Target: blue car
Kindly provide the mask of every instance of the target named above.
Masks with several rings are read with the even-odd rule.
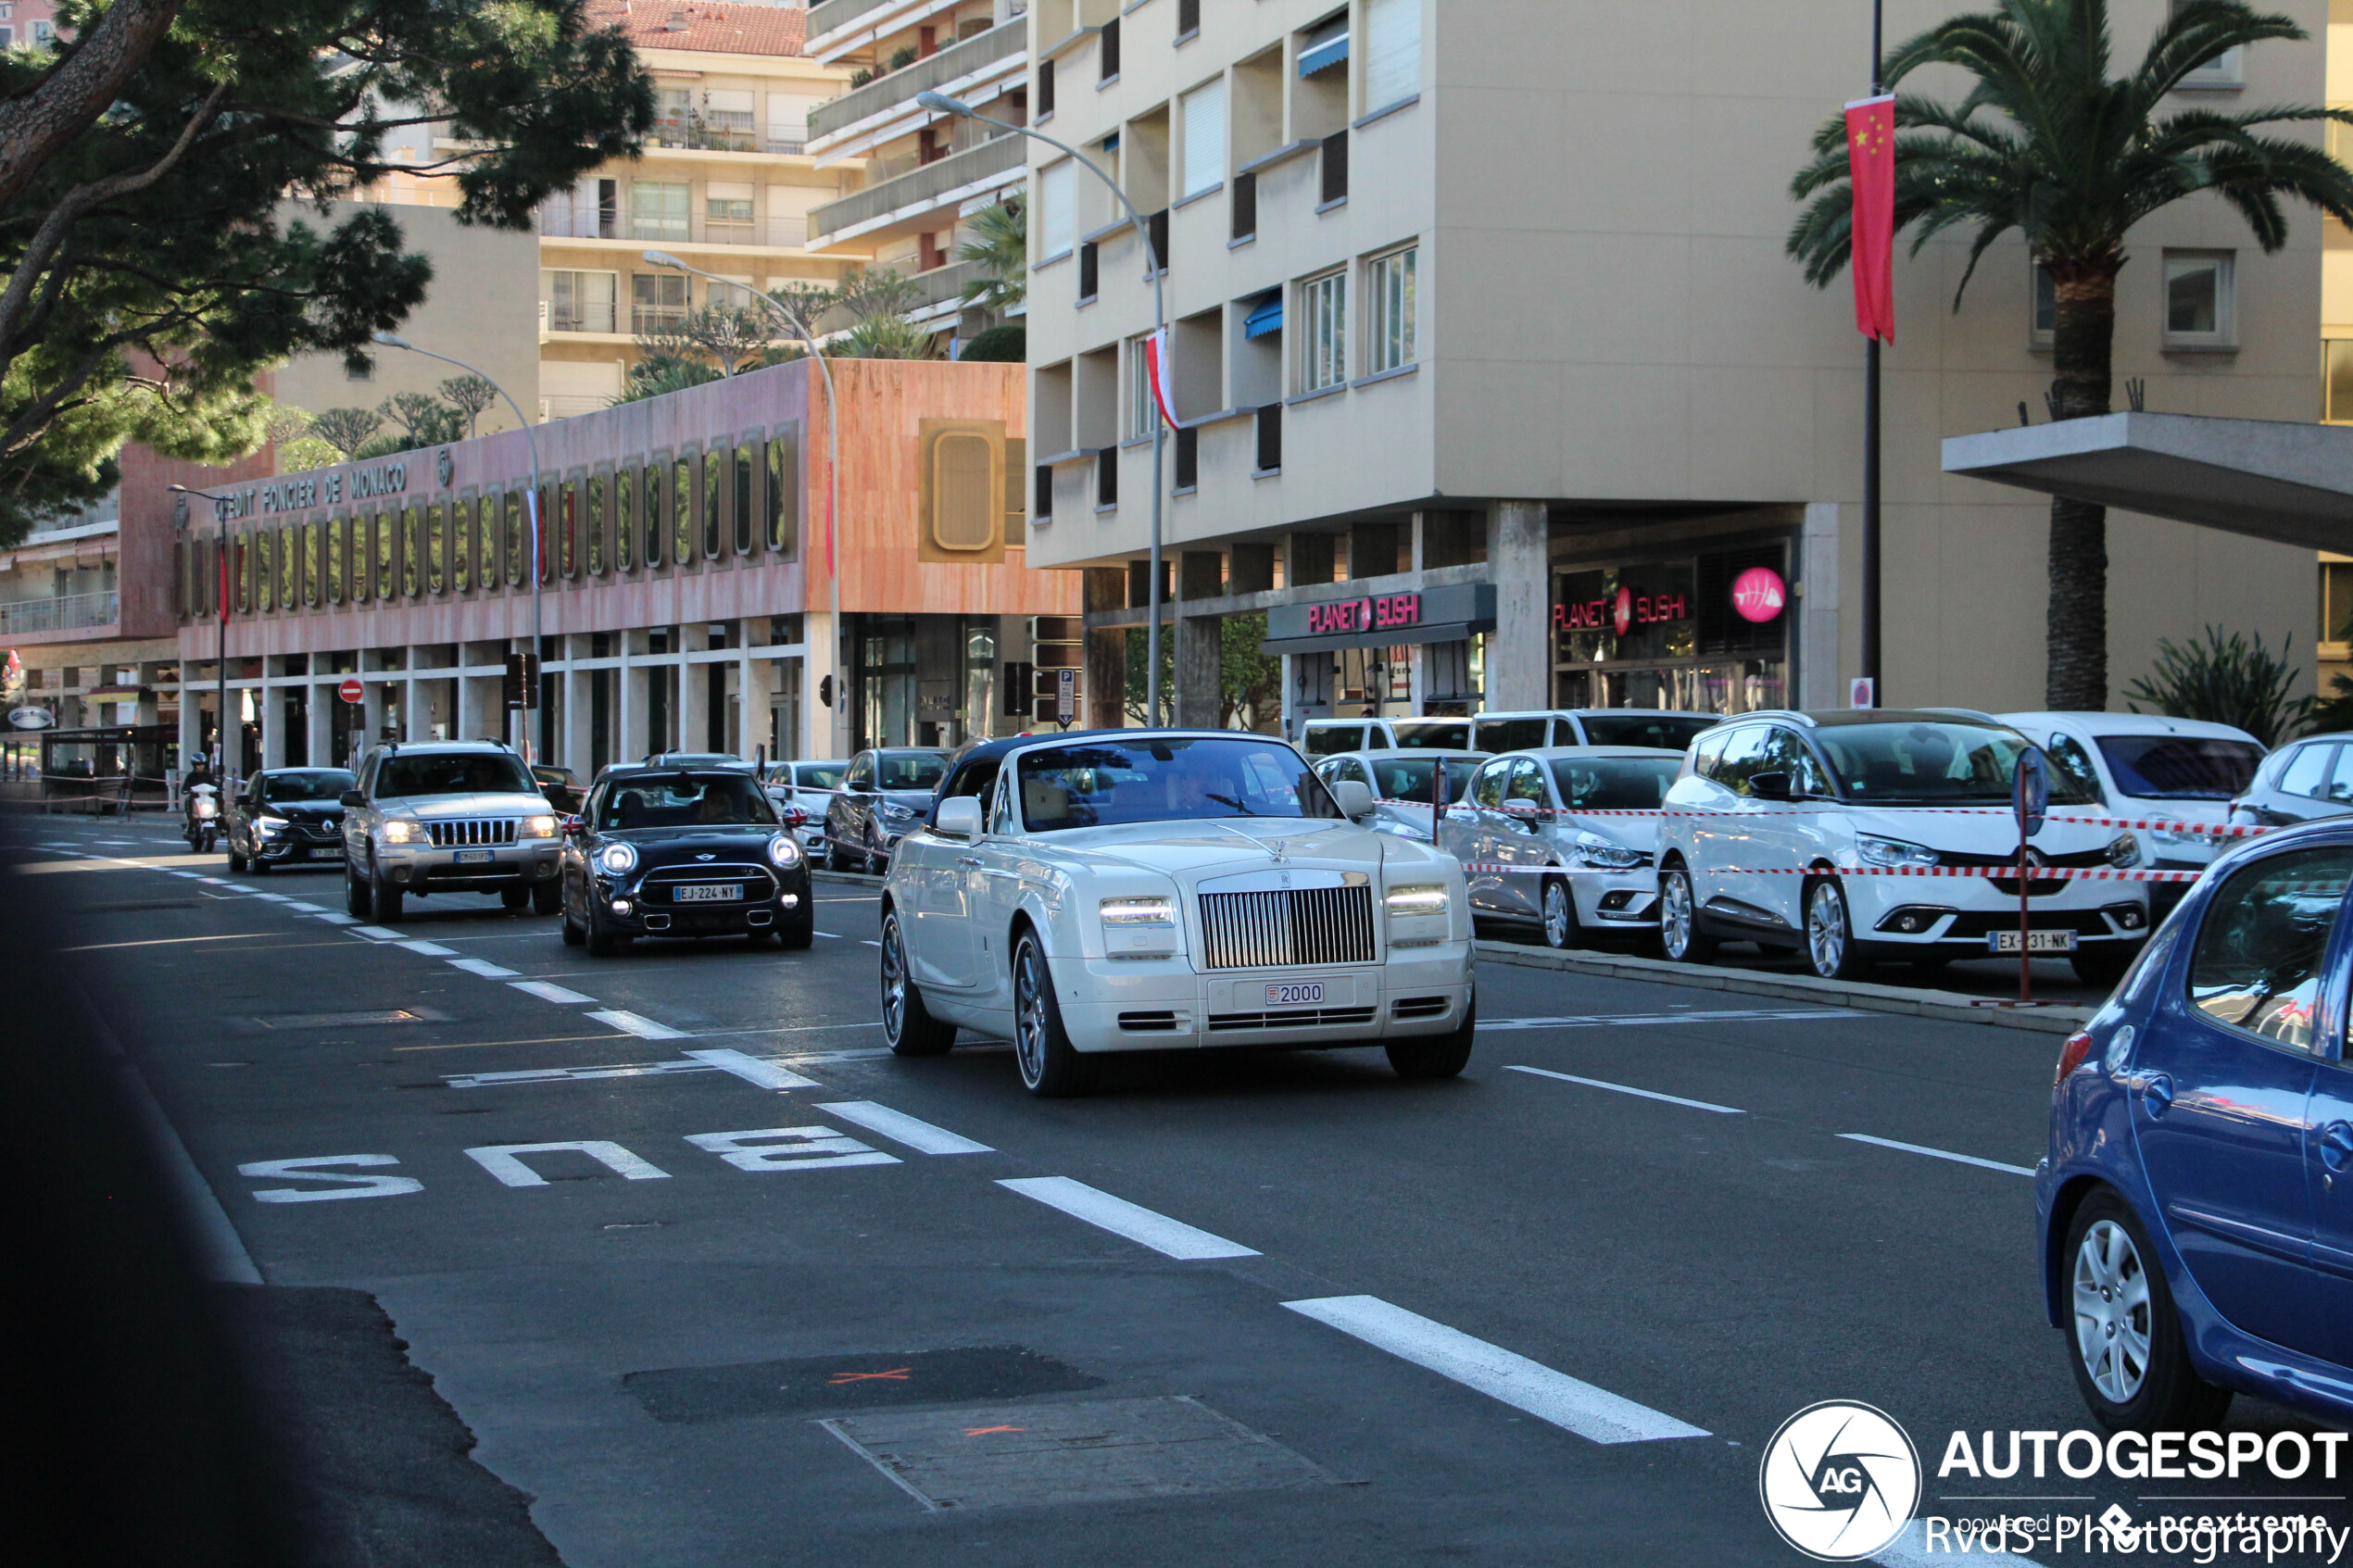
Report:
[[[2220,858],[2152,939],[2106,1005],[2063,1048],[2056,1073],[2048,1154],[2036,1172],[2037,1218],[2047,1312],[2065,1336],[2077,1382],[2095,1416],[2110,1429],[2185,1430],[2214,1426],[2237,1390],[2265,1396],[2339,1424],[2353,1418],[2353,1069],[2347,1049],[2348,970],[2353,972],[2353,923],[2345,911],[2353,877],[2353,821],[2338,820],[2263,835]]]

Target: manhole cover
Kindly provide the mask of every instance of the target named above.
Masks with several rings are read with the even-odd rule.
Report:
[[[1332,1484],[1335,1477],[1296,1453],[1186,1396],[875,1414],[826,1419],[819,1423],[925,1507],[934,1511],[1109,1500]]]
[[[656,1420],[674,1424],[821,1411],[855,1411],[881,1406],[932,1405],[1089,1390],[1104,1382],[1023,1347],[986,1347],[870,1353],[625,1374],[623,1383]]]

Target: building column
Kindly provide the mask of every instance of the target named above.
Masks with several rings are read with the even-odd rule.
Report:
[[[404,679],[402,696],[403,740],[409,743],[430,742],[431,738],[431,706],[426,688],[428,684],[411,676]],[[415,650],[410,648],[408,663],[413,666]]]
[[[503,734],[503,725],[491,716],[493,706],[501,704],[502,698],[496,686],[486,695],[482,678],[460,673],[457,684],[457,713],[455,734],[461,739],[489,738]],[[459,644],[458,658],[461,669],[472,662],[467,645]]]
[[[1548,511],[1541,501],[1506,500],[1493,503],[1490,522],[1490,567],[1497,596],[1497,628],[1488,642],[1483,705],[1489,710],[1541,709],[1550,706],[1552,649],[1549,622],[1550,579]]]
[[[736,668],[736,693],[738,734],[742,756],[757,758],[763,747],[772,760],[777,746],[772,710],[777,664],[767,657],[756,657],[749,646],[743,649]]]
[[[391,695],[389,683],[379,679],[370,679],[363,673],[363,699],[362,703],[364,733],[361,755],[380,745],[386,719],[386,710]],[[359,759],[355,758],[355,768]]]
[[[203,743],[203,714],[198,703],[200,691],[187,676],[195,667],[194,659],[183,659],[182,667],[182,679],[178,724],[178,771],[183,775],[190,768]],[[174,805],[179,801],[176,780],[171,796]]]
[[[343,705],[337,693],[340,676],[322,682],[314,677],[306,690],[307,742],[307,764],[314,769],[333,765],[333,740],[334,727]],[[314,656],[314,661],[323,659],[323,656]]]
[[[586,657],[587,637],[575,634],[563,638],[568,666],[559,680],[561,694],[560,754],[550,760],[572,771],[584,783],[593,778],[592,751],[594,708],[590,686],[592,673],[575,667],[575,659]]]
[[[1088,631],[1084,646],[1082,676],[1087,728],[1121,728],[1126,724],[1125,703],[1126,637],[1131,633],[1119,627]],[[1122,567],[1085,569],[1082,575],[1082,607],[1088,611],[1126,608],[1129,575]]]
[[[650,671],[644,664],[625,661],[617,673],[616,759],[634,761],[653,750],[648,734],[649,700],[648,684]],[[638,633],[625,633],[620,634],[625,660],[637,651],[629,646]]]
[[[811,610],[803,618],[805,650],[801,663],[803,685],[800,709],[804,723],[799,753],[803,758],[818,759],[848,757],[848,694],[846,675],[840,661],[841,633],[831,612]],[[830,708],[819,699],[820,686],[830,677],[834,698]]]
[[[1178,616],[1174,629],[1176,638],[1173,675],[1174,695],[1173,720],[1176,727],[1207,729],[1222,727],[1222,618]]]
[[[1816,503],[1806,506],[1801,549],[1796,561],[1792,590],[1797,619],[1793,652],[1796,667],[1790,700],[1802,710],[1846,708],[1849,696],[1843,676],[1847,667],[1842,659],[1839,558],[1841,508],[1836,503]]]
[[[264,769],[283,767],[285,756],[285,728],[283,704],[287,688],[269,684],[268,677],[271,657],[265,656],[262,662],[263,679],[255,691],[261,732],[261,760]]]

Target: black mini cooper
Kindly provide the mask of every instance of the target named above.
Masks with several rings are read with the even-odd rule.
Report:
[[[638,936],[746,935],[756,945],[776,936],[786,948],[808,948],[813,935],[813,900],[807,859],[752,774],[735,769],[642,766],[610,769],[591,788],[581,815],[567,822],[562,860],[563,940],[601,957]]]

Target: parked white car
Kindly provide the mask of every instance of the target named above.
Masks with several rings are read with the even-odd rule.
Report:
[[[901,1056],[945,1052],[960,1029],[1013,1042],[1023,1083],[1040,1097],[1084,1092],[1107,1053],[1190,1047],[1384,1047],[1394,1070],[1408,1077],[1453,1076],[1466,1063],[1475,1031],[1470,914],[1461,868],[1435,848],[1358,824],[1372,804],[1362,785],[1324,786],[1297,750],[1279,740],[1233,732],[1130,731],[1071,741],[1047,737],[1007,754],[987,796],[942,799],[936,821],[900,840],[882,892],[881,1010],[887,1044]]]
[[[1594,814],[1658,810],[1684,764],[1682,753],[1638,747],[1554,747],[1496,756],[1481,764],[1461,806],[1450,808],[1440,826],[1440,845],[1466,866],[1474,917],[1536,928],[1546,946],[1558,949],[1585,947],[1610,932],[1645,937],[1657,932],[1658,880],[1655,870],[1659,818]]]
[[[1380,749],[1437,750],[1467,750],[1471,721],[1463,717],[1439,718],[1355,719],[1317,719],[1305,721],[1302,726],[1300,747],[1311,758]]]
[[[2019,829],[2008,809],[2018,759],[2028,742],[2019,732],[1985,717],[1931,711],[1849,710],[1819,713],[1776,711],[1743,715],[1699,737],[1667,797],[1659,841],[1662,942],[1668,958],[1705,963],[1724,939],[1803,950],[1817,975],[1852,979],[1885,957],[1932,968],[1953,959],[2015,949],[2020,913],[2017,878],[1905,874],[2016,864]],[[2069,956],[2085,984],[2112,985],[2147,938],[2150,918],[2146,883],[2029,878],[2032,950]],[[2029,843],[2032,861],[2057,868],[2133,868],[2141,862],[2140,841],[2128,831],[2067,823],[2054,816]],[[2050,799],[2055,810],[2094,805],[2088,794],[2055,769]]]
[[[1473,716],[1469,748],[1492,754],[1553,746],[1629,746],[1682,752],[1695,735],[1721,721],[1718,715],[1689,711],[1629,709],[1486,711]]]
[[[764,781],[770,800],[780,809],[795,805],[807,813],[807,821],[793,832],[803,852],[814,857],[822,854],[828,809],[850,764],[848,759],[814,759],[776,762],[768,766]]]
[[[2221,824],[2229,822],[2231,801],[2247,789],[2267,750],[2250,733],[2216,722],[2132,713],[2087,712],[2020,712],[1997,716],[2044,748],[2054,769],[2066,773],[2096,797],[2108,815],[2121,818]],[[2144,863],[2161,870],[2204,870],[2227,841],[2162,828],[2134,830],[2141,842]],[[2184,894],[2186,884],[2158,884],[2152,897],[2160,915]]]
[[[1315,762],[1314,771],[1328,785],[1349,781],[1365,785],[1374,798],[1374,809],[1364,821],[1378,829],[1429,843],[1433,822],[1432,804],[1442,762],[1449,805],[1460,801],[1485,755],[1479,753],[1390,749],[1343,754]]]

